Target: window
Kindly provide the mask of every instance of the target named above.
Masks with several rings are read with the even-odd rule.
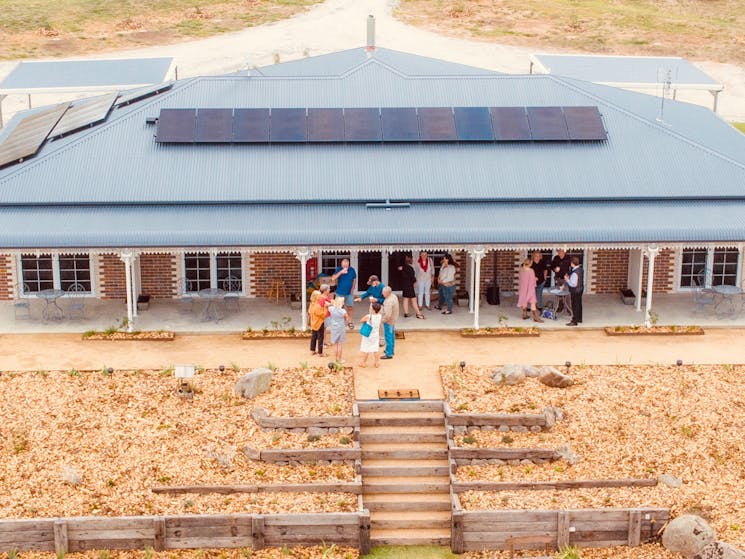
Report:
[[[221,253],[211,254],[206,252],[188,253],[184,255],[184,292],[197,292],[203,289],[219,288],[229,292],[243,292],[243,286],[242,279],[243,261],[241,253]]]
[[[89,254],[81,254],[41,255],[21,255],[20,260],[20,274],[23,286],[22,294],[34,293],[48,289],[60,289],[71,293],[92,294],[93,286],[91,270],[91,259]]]
[[[341,266],[341,261],[345,258],[349,258],[351,262],[351,256],[349,252],[323,252],[321,259],[321,268],[320,272],[329,276],[333,275],[338,267]]]
[[[739,266],[740,254],[738,249],[734,247],[717,247],[709,249],[693,248],[683,249],[681,256],[680,281],[680,288],[691,288],[699,286],[738,285],[739,281]]]
[[[529,249],[526,254],[526,258],[532,258],[533,251],[539,251],[542,255],[543,261],[546,267],[547,273],[547,278],[544,285],[547,289],[555,285],[555,272],[551,267],[551,263],[554,257],[558,253],[554,250],[536,249]],[[580,266],[584,266],[584,259],[585,253],[583,249],[567,248],[565,253],[571,258],[576,256],[579,260]]]

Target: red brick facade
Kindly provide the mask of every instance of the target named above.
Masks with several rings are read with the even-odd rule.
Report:
[[[675,252],[671,249],[662,249],[655,258],[654,269],[654,276],[653,280],[654,284],[653,293],[661,293],[672,292],[676,286],[675,273]],[[642,279],[643,290],[644,288],[646,291],[648,267],[648,259],[645,257],[643,266]]]
[[[592,270],[592,276],[588,291],[599,294],[610,293],[616,293],[621,289],[628,288],[628,276],[629,250],[607,250],[596,250],[591,253],[589,268]]]
[[[251,261],[248,267],[247,281],[248,293],[257,297],[268,297],[274,280],[279,279],[283,280],[288,297],[294,294],[300,294],[300,287],[301,276],[300,262],[293,254],[283,253],[257,253],[250,256]]]
[[[98,285],[100,298],[105,299],[126,299],[126,286],[125,267],[123,262],[118,256],[106,254],[99,257],[99,276]]]
[[[176,282],[177,274],[177,260],[175,255],[165,254],[142,254],[139,259],[141,283],[140,286],[140,292],[151,296],[156,299],[162,299],[173,298],[178,295]]]
[[[10,300],[14,299],[14,284],[12,260],[12,256],[6,256],[0,256],[0,300]]]
[[[518,281],[519,265],[521,257],[519,252],[513,251],[497,251],[487,253],[481,262],[480,291],[483,294],[487,288],[494,284],[495,278],[501,290],[506,291],[513,291],[517,289]]]

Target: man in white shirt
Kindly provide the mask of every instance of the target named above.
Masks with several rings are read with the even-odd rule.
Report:
[[[583,318],[582,313],[582,297],[584,289],[584,284],[583,271],[578,257],[574,256],[571,260],[571,271],[565,277],[570,292],[570,296],[572,313],[572,320],[565,325],[569,326],[576,326],[581,323]]]

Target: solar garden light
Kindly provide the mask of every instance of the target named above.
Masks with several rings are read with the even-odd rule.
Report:
[[[332,371],[334,370],[335,366],[335,362],[329,362],[328,365],[329,370]]]
[[[466,362],[465,361],[461,361],[459,364],[462,373],[463,373],[466,366]]]
[[[113,367],[108,367],[107,372],[109,376],[113,375],[114,370]]]
[[[676,361],[676,365],[679,367],[683,365],[683,360],[679,359]]]
[[[572,364],[571,361],[566,361],[565,364],[566,369],[567,373],[568,374]]]
[[[221,365],[219,365],[218,369],[221,373],[225,371],[225,367],[222,363]]]

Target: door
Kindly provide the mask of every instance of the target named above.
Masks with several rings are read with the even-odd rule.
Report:
[[[395,291],[401,291],[403,287],[403,274],[398,268],[406,263],[406,256],[411,256],[411,251],[405,252],[401,251],[389,253],[388,260],[389,265],[388,268],[388,285]]]
[[[380,251],[364,252],[360,251],[358,254],[358,265],[357,269],[358,277],[358,291],[365,291],[367,288],[367,281],[371,275],[376,275],[381,279],[382,265],[382,257]]]

